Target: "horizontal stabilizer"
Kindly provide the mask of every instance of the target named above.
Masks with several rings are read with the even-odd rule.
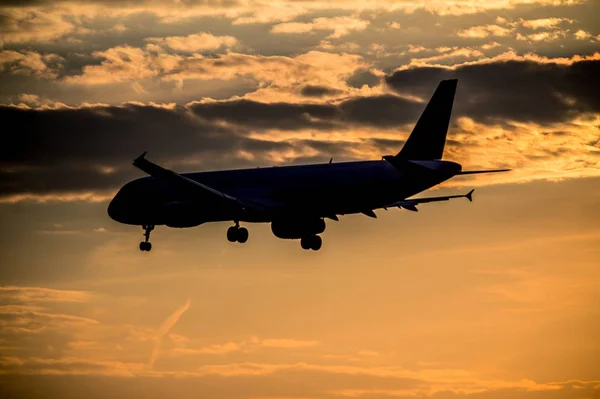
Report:
[[[402,208],[413,211],[417,211],[416,206],[422,203],[436,202],[441,201],[446,201],[455,198],[466,198],[472,202],[472,195],[475,189],[473,189],[466,194],[460,195],[433,197],[418,198],[414,199],[408,199],[400,201],[387,205],[383,208],[392,207],[397,207]]]
[[[494,173],[511,171],[511,169],[498,169],[494,170],[484,170],[466,171],[462,171],[456,174],[459,175],[480,174],[483,173]]]

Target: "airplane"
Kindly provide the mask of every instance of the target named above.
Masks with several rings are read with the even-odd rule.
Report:
[[[339,221],[338,215],[361,214],[375,218],[374,209],[400,208],[416,212],[419,204],[465,197],[471,202],[474,189],[463,195],[417,198],[410,198],[455,176],[485,173],[505,172],[511,169],[463,171],[460,164],[442,159],[458,79],[441,81],[402,148],[396,155],[387,155],[377,160],[317,164],[200,172],[180,174],[162,167],[148,160],[145,152],[133,161],[133,165],[149,175],[132,181],[124,185],[110,202],[107,212],[110,217],[120,223],[143,226],[145,240],[139,244],[140,251],[151,251],[152,245],[149,240],[151,231],[159,225],[175,228],[188,228],[211,222],[231,221],[235,224],[228,228],[226,236],[229,242],[246,243],[249,237],[248,230],[239,223],[270,223],[273,235],[282,239],[299,239],[302,249],[318,251],[322,246],[321,234],[327,229],[325,219]]]

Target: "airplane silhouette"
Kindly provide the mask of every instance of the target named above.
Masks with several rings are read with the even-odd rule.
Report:
[[[471,202],[473,190],[466,194],[447,196],[409,199],[415,195],[458,175],[509,171],[507,169],[463,171],[460,164],[442,159],[457,83],[457,79],[441,81],[400,152],[395,155],[383,156],[381,160],[318,164],[177,174],[145,159],[146,152],[134,160],[133,165],[150,175],[132,181],[123,186],[109,204],[108,213],[111,218],[120,223],[143,226],[145,239],[138,247],[143,251],[150,251],[152,247],[149,241],[151,231],[158,225],[179,228],[193,227],[207,222],[230,221],[236,223],[227,230],[227,240],[242,243],[248,240],[248,230],[240,226],[240,222],[271,223],[271,230],[276,237],[284,239],[300,239],[303,250],[319,250],[322,245],[321,233],[326,229],[325,219],[338,220],[338,215],[361,213],[376,218],[375,209],[396,207],[416,211],[419,204],[465,197]]]

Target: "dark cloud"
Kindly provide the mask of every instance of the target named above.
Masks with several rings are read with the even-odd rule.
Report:
[[[40,0],[1,0],[0,2],[0,6],[7,7],[26,7],[30,6],[43,4],[47,2]]]
[[[207,149],[225,149],[239,136],[235,131],[203,123],[182,108],[168,109],[158,107],[129,104],[119,107],[100,107],[64,108],[53,110],[20,109],[12,107],[0,107],[1,118],[13,125],[14,139],[11,146],[3,146],[0,150],[0,157],[2,164],[22,163],[38,165],[46,165],[59,163],[91,163],[106,160],[108,153],[113,160],[129,157],[143,147],[153,152],[168,147],[177,152],[181,152],[191,145]]]
[[[257,152],[276,149],[290,144],[269,142],[247,138],[242,129],[226,128],[200,120],[184,108],[167,109],[158,107],[128,104],[120,107],[89,107],[48,110],[20,109],[13,107],[0,107],[0,116],[12,129],[13,137],[10,144],[0,148],[0,195],[20,193],[43,193],[117,187],[137,172],[130,166],[132,158],[147,149],[157,161],[167,161],[206,154],[208,164],[219,165],[218,160],[230,160],[238,150]],[[215,153],[222,154],[215,160]],[[238,166],[244,164],[237,159]]]
[[[264,129],[294,130],[304,128],[327,130],[353,125],[383,126],[407,122],[412,118],[404,111],[417,109],[407,101],[393,96],[350,99],[338,105],[293,104],[285,103],[268,104],[245,100],[208,103],[193,103],[186,107],[163,108],[158,106],[127,104],[120,106],[102,106],[49,109],[25,109],[9,106],[0,106],[0,117],[7,126],[12,126],[12,145],[0,147],[0,195],[23,193],[48,193],[115,188],[140,173],[131,166],[132,159],[143,151],[149,151],[154,160],[177,166],[177,160],[194,158],[197,169],[224,168],[254,166],[268,159],[260,157],[271,151],[283,151],[291,149],[313,148],[327,156],[343,155],[352,143],[329,143],[316,141],[269,141],[250,138],[248,132]],[[252,165],[238,156],[239,150],[255,154],[256,160]]]
[[[339,94],[342,91],[335,89],[329,88],[324,86],[306,85],[300,91],[301,95],[309,97],[323,97],[323,96]]]
[[[363,70],[359,70],[347,79],[347,84],[352,87],[359,88],[365,85],[372,87],[376,86],[381,83],[381,78],[369,71]]]
[[[338,110],[333,105],[321,104],[261,103],[249,100],[235,100],[233,101],[206,103],[193,103],[189,108],[198,116],[208,121],[226,121],[245,126],[251,126],[259,128],[294,129],[311,128],[330,129],[334,127],[332,120],[337,119]]]
[[[466,65],[453,69],[433,68],[414,68],[398,71],[386,78],[386,83],[395,91],[406,94],[413,94],[427,98],[432,94],[432,85],[443,79],[458,78],[459,82],[453,115],[468,116],[481,121],[513,120],[526,122],[549,123],[564,121],[579,113],[600,111],[600,97],[597,92],[600,82],[600,61],[582,61],[567,65],[551,63],[539,63],[531,61],[507,61]]]
[[[315,159],[344,156],[353,147],[361,144],[321,142],[317,140],[268,141],[250,138],[250,132],[272,129],[290,131],[309,128],[324,131],[366,127],[405,128],[416,121],[425,105],[394,95],[351,98],[337,104],[262,103],[243,99],[204,103],[196,102],[170,108],[146,105],[101,106],[52,109],[22,109],[4,106],[0,108],[0,116],[5,126],[11,126],[11,144],[0,147],[0,195],[23,193],[44,193],[115,188],[137,174],[130,164],[133,157],[146,150],[151,153],[153,159],[181,170],[185,160],[195,160],[194,169],[209,169],[254,166],[272,162],[268,152],[311,148],[318,151]],[[462,66],[454,70],[426,67],[399,71],[387,77],[386,83],[398,92],[429,98],[440,79],[459,78],[459,85],[454,112],[455,116],[468,116],[484,122],[505,123],[509,120],[549,123],[567,120],[578,112],[600,112],[600,98],[595,91],[600,85],[600,61],[582,61],[569,65],[543,64],[530,61],[510,61]],[[401,141],[381,141],[375,135],[370,142],[384,152],[401,148]],[[251,152],[255,157],[251,164],[240,156],[240,151]]]
[[[249,100],[238,100],[209,103],[193,103],[189,108],[198,116],[208,121],[221,121],[232,122],[246,127],[261,128],[273,128],[287,130],[293,130],[309,128],[327,130],[341,128],[345,125],[352,125],[381,127],[405,124],[414,121],[423,107],[421,104],[392,95],[350,98],[337,105],[327,104],[262,103]]]
[[[415,102],[391,95],[380,95],[382,96],[362,97],[354,98],[341,103],[340,106],[346,120],[357,124],[384,127],[397,126],[416,121],[424,105]]]

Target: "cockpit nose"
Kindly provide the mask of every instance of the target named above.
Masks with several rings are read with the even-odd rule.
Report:
[[[125,208],[123,198],[122,190],[121,188],[112,200],[111,200],[107,209],[107,212],[110,218],[118,222],[123,222],[123,217],[125,212]]]
[[[153,215],[154,203],[152,194],[148,189],[148,184],[149,180],[144,178],[132,181],[124,185],[110,202],[107,209],[108,216],[119,223],[135,225],[146,224],[150,224],[149,219]]]

